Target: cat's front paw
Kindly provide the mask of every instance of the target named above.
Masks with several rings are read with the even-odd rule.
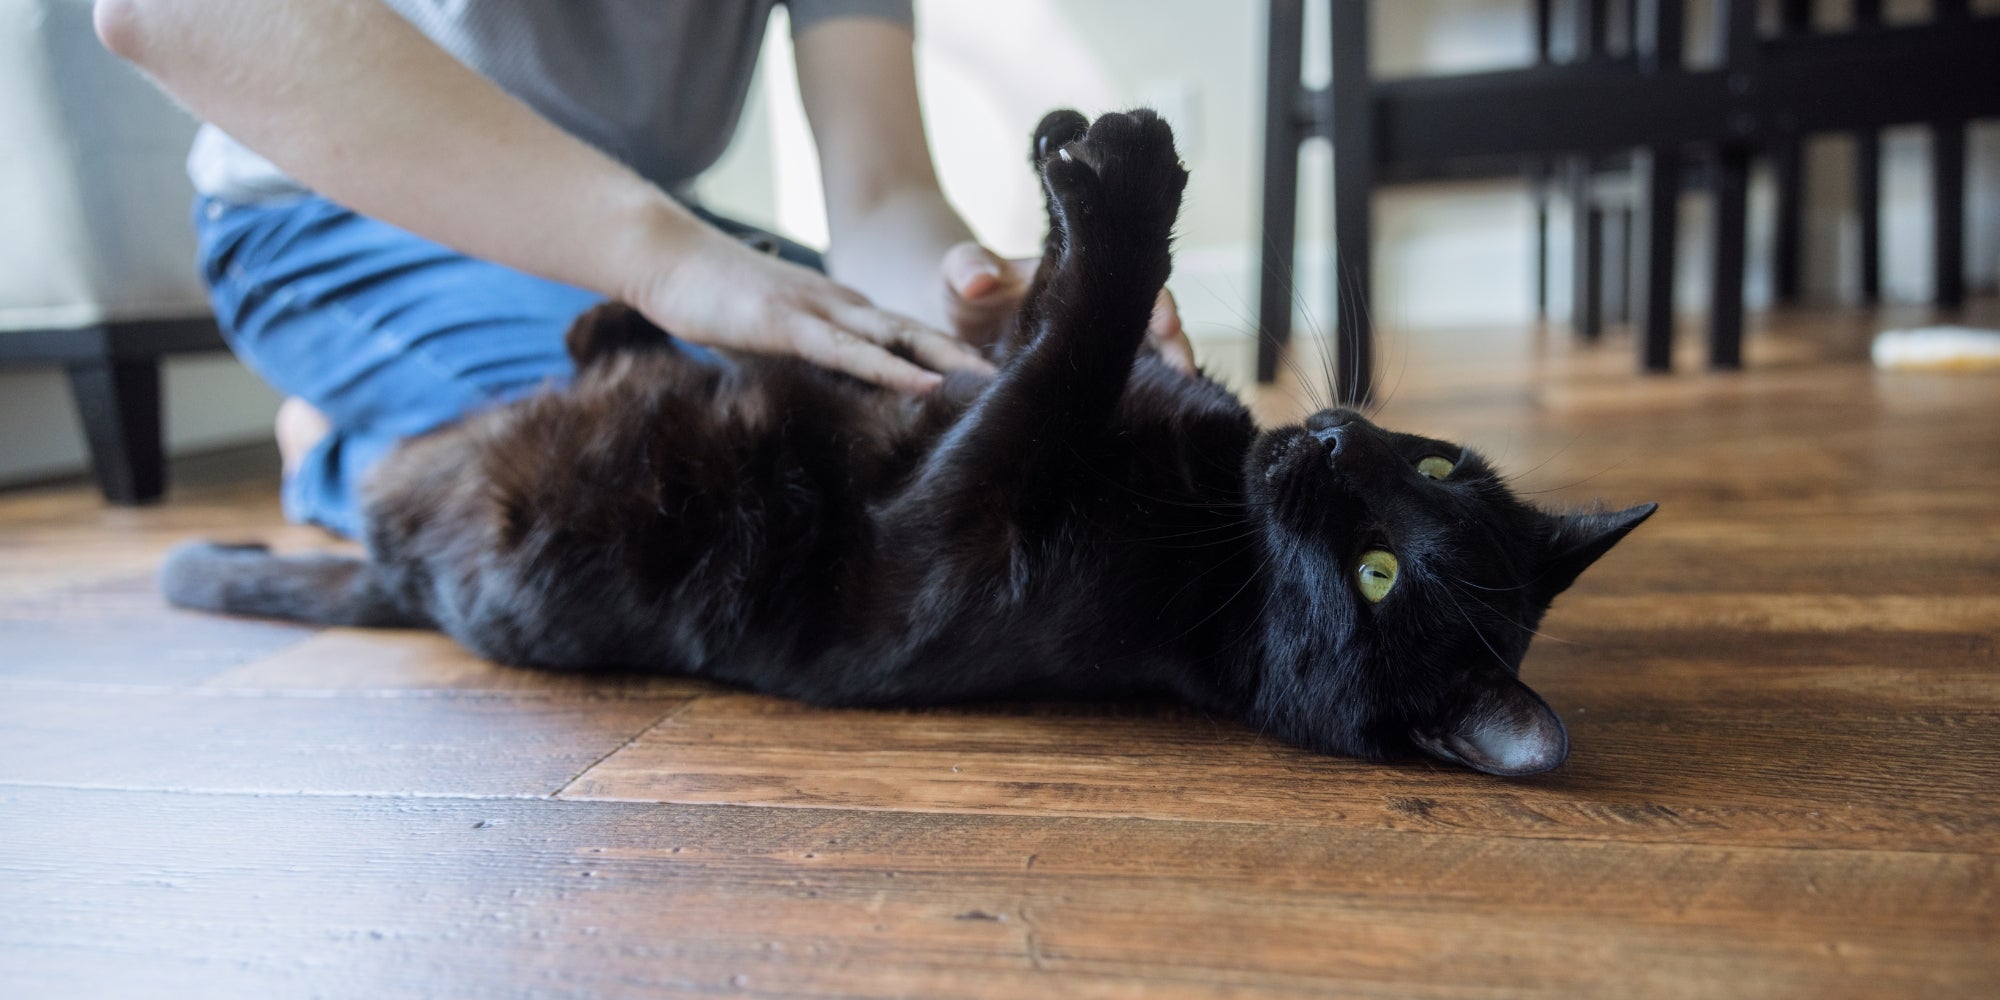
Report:
[[[1081,116],[1073,112],[1052,112],[1037,131],[1038,152],[1047,143],[1041,169],[1058,218],[1053,221],[1074,237],[1089,236],[1127,246],[1157,244],[1163,254],[1176,216],[1187,177],[1174,146],[1171,127],[1150,109],[1103,115],[1085,129],[1080,129]],[[1065,135],[1073,137],[1066,142],[1055,141]]]

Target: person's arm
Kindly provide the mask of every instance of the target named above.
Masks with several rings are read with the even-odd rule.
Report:
[[[831,241],[826,257],[830,274],[893,309],[949,329],[947,289],[939,282],[939,264],[956,245],[976,247],[970,230],[945,199],[936,176],[919,108],[911,35],[908,27],[878,18],[850,17],[825,20],[799,33],[795,47],[800,93],[819,153]],[[999,278],[998,263],[985,256],[971,259]]]
[[[696,342],[754,351],[793,354],[886,385],[920,391],[936,385],[938,377],[894,356],[884,346],[901,343],[932,368],[980,366],[978,359],[943,334],[882,310],[818,274],[755,253],[701,222],[661,191],[609,157],[564,133],[444,52],[378,0],[293,0],[277,5],[249,0],[100,0],[94,14],[106,47],[138,65],[190,109],[327,197],[369,215],[480,257],[626,301],[675,334]]]
[[[982,247],[944,197],[936,175],[920,112],[911,31],[905,26],[876,18],[832,18],[802,31],[794,44],[800,91],[820,156],[831,243],[827,256],[830,274],[886,306],[951,331],[966,341],[984,346],[1000,335],[1025,294],[1038,259],[1008,262]],[[1174,364],[1191,372],[1194,363],[1171,296],[1162,288],[1148,339]]]

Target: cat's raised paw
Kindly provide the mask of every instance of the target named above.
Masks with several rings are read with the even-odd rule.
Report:
[[[1103,115],[1084,128],[1081,115],[1069,110],[1050,113],[1036,131],[1044,179],[1066,229],[1085,224],[1105,225],[1121,239],[1164,239],[1170,231],[1188,175],[1176,153],[1171,127],[1151,109]]]

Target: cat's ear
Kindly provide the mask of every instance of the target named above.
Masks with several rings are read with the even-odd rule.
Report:
[[[1657,503],[1646,503],[1618,511],[1550,515],[1555,527],[1545,546],[1541,564],[1534,582],[1536,592],[1544,601],[1551,600],[1574,583],[1578,576],[1630,532],[1657,510]]]
[[[1462,764],[1486,773],[1505,776],[1531,775],[1553,769],[1567,759],[1568,737],[1561,720],[1540,696],[1511,676],[1494,679],[1459,718],[1446,720],[1435,727],[1411,731],[1411,740],[1422,750],[1444,761]]]

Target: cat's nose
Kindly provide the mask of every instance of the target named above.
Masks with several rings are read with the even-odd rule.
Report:
[[[1308,434],[1321,443],[1327,445],[1332,453],[1340,451],[1343,429],[1361,419],[1357,412],[1346,409],[1331,409],[1318,412],[1307,418],[1305,425]]]
[[[1311,437],[1327,447],[1330,454],[1338,454],[1342,448],[1345,424],[1311,429],[1308,432]]]

